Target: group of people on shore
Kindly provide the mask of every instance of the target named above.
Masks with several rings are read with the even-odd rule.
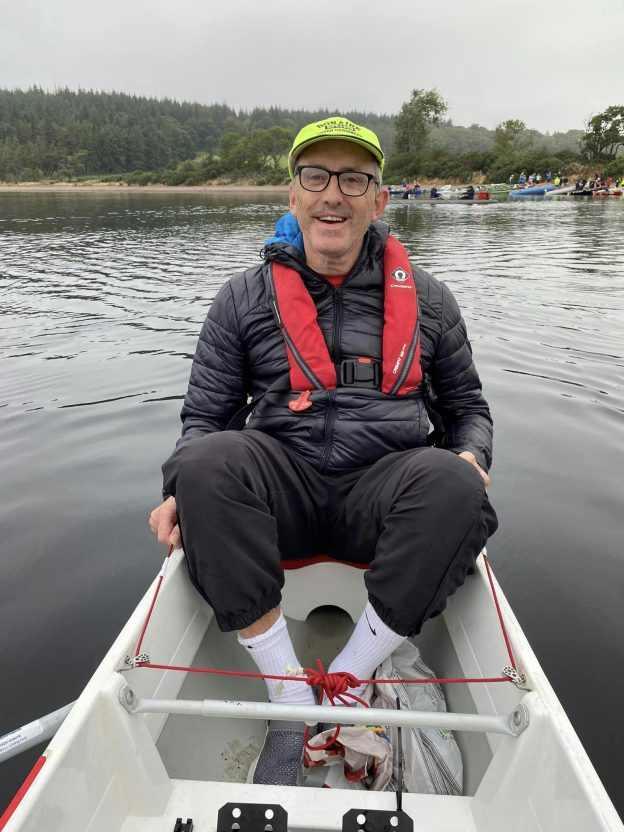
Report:
[[[619,178],[614,179],[611,177],[604,174],[596,173],[593,179],[578,178],[575,185],[576,190],[609,190],[612,188],[619,188],[623,180]]]
[[[539,172],[535,172],[527,176],[526,172],[522,170],[517,179],[517,183],[518,187],[530,187],[538,185],[542,182],[551,183],[558,187],[566,184],[568,180],[562,176],[561,172],[556,173],[554,176],[550,170],[543,175]],[[514,175],[509,176],[509,184],[514,185]]]

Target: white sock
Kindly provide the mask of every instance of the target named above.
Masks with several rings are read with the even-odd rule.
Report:
[[[329,666],[328,673],[339,672],[348,672],[360,679],[371,679],[377,667],[404,641],[405,637],[398,634],[389,628],[380,618],[369,601],[358,621],[352,634],[344,648]],[[367,686],[363,685],[358,688],[350,688],[349,691],[360,697]]]
[[[275,675],[301,675],[298,671],[300,665],[295,653],[288,631],[286,620],[280,611],[280,617],[269,629],[260,635],[249,638],[242,638],[239,633],[238,641],[253,659],[261,673]],[[303,682],[291,682],[266,679],[270,701],[274,703],[307,704],[316,704],[311,687]]]

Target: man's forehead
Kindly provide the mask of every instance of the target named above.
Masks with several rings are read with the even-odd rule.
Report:
[[[337,139],[319,141],[304,149],[297,159],[297,164],[316,164],[328,167],[350,168],[355,167],[359,169],[374,172],[376,164],[375,158],[364,148],[350,141]]]

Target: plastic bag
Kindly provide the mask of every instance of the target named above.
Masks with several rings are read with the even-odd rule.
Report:
[[[461,754],[452,732],[431,728],[405,728],[401,729],[403,791],[408,792],[461,796],[463,783],[463,768]],[[402,710],[446,712],[446,703],[440,685],[429,684],[423,685],[407,684],[397,681],[391,684],[376,685],[371,704],[373,707],[397,710],[397,696]],[[423,661],[419,650],[408,639],[379,667],[375,675],[376,679],[434,678],[434,674]],[[397,789],[399,780],[398,729],[393,727],[387,730],[393,750],[393,789]]]
[[[342,726],[337,740],[327,749],[313,747],[323,745],[335,735],[335,729],[326,730],[309,740],[309,747],[304,750],[305,786],[321,786],[327,788],[355,788],[382,791],[390,788],[393,772],[393,754],[388,735],[383,727],[355,726]]]

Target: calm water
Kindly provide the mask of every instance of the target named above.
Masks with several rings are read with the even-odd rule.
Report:
[[[147,514],[160,499],[160,465],[179,436],[178,416],[199,329],[212,298],[227,275],[256,262],[261,244],[284,209],[285,195],[258,198],[174,194],[0,194],[0,458],[2,466],[2,578],[0,584],[0,735],[75,699],[161,565],[162,551],[147,532]],[[577,203],[563,200],[486,205],[391,204],[386,216],[415,261],[449,283],[461,304],[497,430],[491,493],[502,523],[489,548],[497,575],[531,643],[619,810],[624,811],[622,782],[624,666],[624,558],[622,538],[624,419],[624,202],[612,200]],[[0,808],[6,804],[40,752],[40,748],[0,767]]]

